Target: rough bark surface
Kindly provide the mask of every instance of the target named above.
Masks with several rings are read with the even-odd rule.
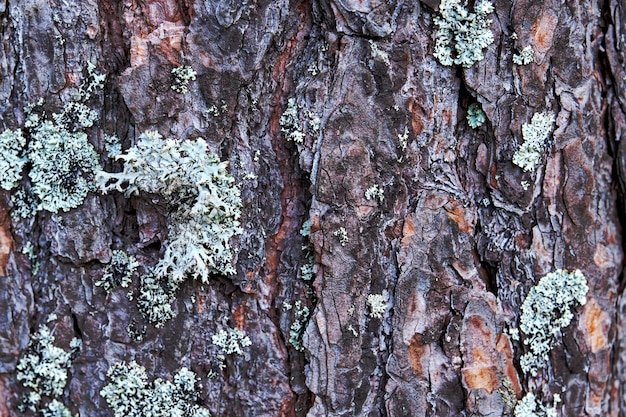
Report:
[[[212,0],[1,0],[0,9],[1,37],[0,117],[4,129],[23,126],[25,105],[44,98],[46,112],[58,112],[82,83],[89,61],[108,77],[104,88],[88,102],[100,115],[99,124],[88,132],[106,170],[120,170],[120,164],[104,156],[104,134],[117,133],[125,150],[148,128],[182,141],[202,136],[229,167],[243,193],[243,234],[232,241],[238,252],[235,276],[213,276],[209,284],[188,280],[178,292],[174,308],[178,315],[159,329],[147,323],[123,290],[108,293],[95,285],[114,248],[134,254],[143,266],[155,265],[168,230],[162,209],[148,196],[90,195],[81,207],[55,216],[44,212],[29,220],[11,220],[9,192],[0,191],[0,416],[15,416],[25,390],[16,377],[16,366],[36,329],[54,312],[58,318],[51,323],[58,344],[66,349],[74,336],[82,339],[82,347],[72,366],[62,401],[79,416],[112,416],[100,392],[111,364],[134,360],[146,367],[150,379],[167,378],[185,365],[201,377],[201,403],[217,416],[511,416],[517,400],[532,391],[546,405],[560,393],[559,416],[623,416],[626,409],[626,307],[622,284],[624,199],[626,187],[626,9],[620,1],[495,1],[492,28],[495,39],[482,61],[468,69],[441,66],[433,56],[436,2]],[[586,305],[576,310],[574,322],[559,336],[548,365],[535,378],[524,376],[518,362],[526,347],[506,334],[518,325],[521,303],[541,277],[560,268],[584,272],[590,288]],[[521,127],[536,113],[548,110],[556,116],[554,140],[536,173],[525,173],[510,160],[522,141]],[[211,336],[227,327],[243,329],[253,342],[242,356],[229,356],[220,370]],[[279,122],[290,98],[295,99],[305,136],[302,144],[286,141]],[[300,351],[289,340],[297,300],[311,311]],[[191,65],[198,73],[186,95],[172,90],[172,67]],[[473,131],[465,121],[468,105],[477,102],[484,108],[488,123]],[[371,316],[366,297],[387,292],[389,307],[381,318]],[[513,65],[512,54],[532,44],[536,59],[528,66]],[[315,267],[311,284],[301,278],[311,251]],[[39,266],[35,271],[22,248],[30,241]],[[373,186],[383,190],[383,199],[365,196]],[[310,237],[300,233],[306,220],[310,220]],[[310,126],[319,117],[319,130]]]

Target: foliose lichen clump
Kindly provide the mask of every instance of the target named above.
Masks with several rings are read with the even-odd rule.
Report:
[[[370,310],[369,316],[373,318],[377,318],[382,319],[388,307],[389,294],[385,289],[382,294],[372,294],[368,295],[367,300],[367,304]]]
[[[547,406],[537,401],[536,396],[532,393],[527,393],[517,404],[514,411],[514,417],[557,417],[557,411],[556,409],[557,405],[561,400],[559,395],[555,393],[554,397],[553,406]]]
[[[113,250],[111,260],[104,268],[102,278],[95,283],[95,285],[103,287],[107,292],[111,292],[115,288],[119,286],[126,288],[130,285],[133,276],[137,269],[139,264],[134,256],[130,255],[123,251],[119,250]]]
[[[522,126],[522,134],[524,141],[518,150],[513,154],[512,162],[520,167],[526,172],[535,170],[537,166],[541,164],[542,157],[550,144],[550,139],[552,132],[552,126],[555,120],[553,113],[535,113],[532,118],[530,123],[527,123]]]
[[[300,117],[300,111],[301,107],[297,105],[295,98],[288,98],[287,107],[281,116],[279,121],[281,127],[281,131],[287,141],[291,141],[301,145],[303,144],[307,133],[311,135],[315,135],[319,133],[321,126],[321,119],[315,115],[312,111],[308,110],[303,111],[303,121]]]
[[[84,132],[71,132],[61,125],[45,121],[36,126],[31,132],[27,155],[31,167],[28,174],[31,184],[31,192],[38,202],[37,209],[56,213],[60,210],[67,211],[81,205],[89,192],[94,190],[93,179],[95,171],[99,168],[98,155]]]
[[[459,65],[468,68],[484,58],[483,49],[493,43],[494,38],[490,29],[491,19],[487,19],[487,15],[493,12],[494,8],[490,0],[479,0],[475,3],[473,12],[469,12],[466,5],[459,0],[442,0],[439,6],[439,15],[434,18],[434,22],[438,29],[436,36],[435,50],[434,55],[443,66]]]
[[[21,172],[27,161],[26,157],[22,155],[26,142],[20,129],[14,131],[9,129],[0,134],[0,170],[3,174],[0,180],[0,188],[10,191],[16,187],[22,176]]]
[[[548,356],[555,344],[557,335],[569,325],[574,316],[571,309],[586,303],[586,295],[588,288],[585,276],[578,270],[571,272],[563,270],[557,270],[542,277],[538,284],[531,288],[522,306],[522,312],[520,320],[520,329],[524,335],[523,343],[528,346],[529,351],[520,358],[520,366],[524,373],[536,376],[539,369],[543,368],[549,360]]]
[[[189,275],[206,283],[210,273],[233,274],[232,255],[229,240],[242,232],[238,219],[241,214],[241,197],[234,179],[226,170],[227,162],[221,162],[218,156],[210,152],[207,144],[203,139],[181,142],[163,138],[158,132],[149,131],[140,135],[138,143],[115,158],[125,162],[122,173],[108,173],[101,171],[97,172],[96,180],[102,192],[117,190],[128,196],[141,192],[161,195],[169,205],[168,239],[164,242],[165,254],[154,269],[158,277],[168,277],[173,283],[180,283]]]
[[[294,318],[289,330],[289,342],[297,351],[304,351],[303,340],[303,335],[310,316],[310,309],[303,304],[301,300],[296,300],[294,305],[287,302],[283,303],[283,308],[288,311],[293,310],[294,312]]]
[[[485,114],[478,103],[473,103],[468,107],[467,118],[468,125],[473,129],[475,129],[483,125],[487,119]]]
[[[191,81],[196,79],[197,74],[195,70],[190,66],[180,66],[180,67],[173,68],[171,72],[174,78],[174,82],[171,86],[171,89],[179,93],[183,94],[188,92],[190,83]]]
[[[116,364],[109,368],[107,375],[111,382],[102,389],[100,394],[107,402],[116,417],[210,417],[209,410],[198,405],[198,394],[196,390],[197,378],[195,373],[183,367],[177,372],[172,382],[158,378],[149,384],[145,369],[134,361],[127,364],[123,362]]]
[[[229,240],[242,232],[238,219],[241,214],[241,197],[234,179],[226,170],[227,162],[221,162],[217,156],[209,151],[207,143],[203,139],[181,142],[164,138],[153,130],[140,135],[137,144],[115,158],[124,162],[123,172],[117,173],[97,172],[96,181],[102,192],[117,190],[128,196],[141,192],[160,195],[168,205],[168,238],[163,242],[164,254],[155,267],[141,279],[139,307],[149,321],[159,327],[173,316],[173,311],[168,304],[180,284],[188,276],[207,283],[211,273],[233,274],[235,270],[232,265],[233,257]]]
[[[138,307],[143,316],[151,323],[158,328],[162,327],[165,323],[175,316],[174,310],[172,308],[171,304],[174,300],[177,287],[163,279],[158,278],[152,271],[140,277],[140,283],[138,301]]]
[[[304,142],[305,134],[301,126],[298,111],[298,107],[294,98],[290,98],[288,101],[287,106],[280,119],[281,130],[286,140],[302,144]]]
[[[43,210],[55,213],[72,209],[81,205],[89,192],[94,190],[93,181],[94,172],[99,168],[99,156],[89,141],[84,129],[91,127],[98,118],[98,114],[83,103],[91,97],[92,92],[103,87],[105,75],[96,73],[94,64],[88,64],[88,77],[78,90],[76,101],[70,101],[59,113],[53,113],[49,119],[44,113],[33,112],[35,108],[43,105],[43,98],[35,104],[29,105],[24,109],[27,116],[23,130],[8,130],[0,134],[0,168],[5,174],[0,183],[0,187],[10,191],[16,189],[12,195],[13,217],[30,217]],[[27,168],[28,186],[19,186],[25,168]]]
[[[43,323],[32,338],[26,353],[20,360],[17,366],[17,378],[23,386],[31,390],[24,399],[20,408],[24,412],[27,408],[34,412],[38,411],[52,415],[60,416],[64,413],[70,414],[65,406],[54,399],[62,395],[67,382],[69,369],[73,358],[80,348],[81,343],[79,339],[72,339],[69,353],[54,345],[55,338],[50,330]],[[44,401],[43,396],[53,399],[43,409]]]
[[[220,348],[222,353],[228,355],[234,354],[243,355],[243,348],[247,347],[251,345],[251,341],[245,333],[236,328],[230,328],[226,330],[220,330],[219,332],[212,336],[212,343]]]
[[[514,54],[512,60],[517,65],[528,65],[534,61],[534,52],[532,46],[528,45],[522,49],[519,53]]]

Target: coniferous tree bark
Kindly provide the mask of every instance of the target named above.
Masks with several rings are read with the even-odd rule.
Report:
[[[52,330],[56,345],[69,352],[73,337],[82,341],[69,366],[68,381],[58,400],[79,416],[110,416],[114,414],[100,392],[110,381],[106,371],[117,363],[135,361],[146,369],[148,380],[170,380],[184,366],[199,377],[197,403],[218,416],[508,416],[528,393],[563,416],[621,416],[626,411],[622,227],[624,217],[626,113],[626,11],[619,1],[495,1],[490,25],[494,40],[474,66],[442,66],[434,56],[438,2],[328,0],[300,1],[84,0],[69,2],[46,0],[1,1],[0,114],[3,129],[25,128],[28,105],[42,99],[41,116],[62,112],[96,71],[107,78],[83,103],[98,114],[98,122],[85,130],[106,172],[120,172],[123,162],[107,156],[105,135],[118,135],[124,151],[137,144],[140,133],[153,129],[179,142],[204,138],[236,180],[242,199],[241,234],[231,241],[236,254],[234,275],[213,274],[207,284],[188,278],[177,291],[172,308],[177,315],[159,328],[148,322],[136,306],[142,276],[161,259],[168,236],[168,207],[157,195],[90,192],[82,205],[65,213],[39,212],[30,218],[12,219],[11,192],[0,190],[0,416],[38,415],[18,408],[31,390],[18,379],[18,364],[41,324]],[[530,348],[514,336],[527,295],[543,276],[560,269],[583,272],[589,288],[584,306],[574,307],[570,326],[556,332],[548,360],[535,377],[522,370],[519,360]],[[523,140],[523,127],[538,113],[554,114],[555,122],[537,170],[526,172],[512,161]],[[128,289],[97,286],[116,249],[136,256],[139,266]],[[212,337],[226,329],[239,329],[251,339],[241,354],[223,354]],[[197,73],[185,93],[171,87],[178,82],[171,70],[188,65]],[[465,119],[472,104],[484,110],[486,122],[473,130]],[[512,58],[529,45],[535,53],[532,64],[515,65]]]

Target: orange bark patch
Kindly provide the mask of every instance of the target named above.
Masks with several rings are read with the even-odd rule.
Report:
[[[585,341],[590,350],[594,353],[607,347],[609,327],[610,327],[610,318],[608,314],[602,310],[595,300],[592,298],[589,299],[584,308],[581,318],[581,323],[583,328]]]
[[[505,370],[505,374],[511,382],[517,398],[521,398],[522,390],[518,374],[513,361],[513,352],[508,336],[502,333],[497,336],[496,349],[499,352],[504,363]]]
[[[415,334],[411,339],[409,346],[409,354],[410,358],[411,366],[417,376],[423,377],[424,373],[421,358],[424,354],[426,350],[426,346],[421,343],[419,334]]]
[[[409,98],[407,110],[411,113],[411,126],[413,131],[415,135],[419,135],[423,130],[424,124],[423,120],[425,113],[421,105],[416,102],[413,98]]]
[[[235,309],[233,313],[234,319],[238,328],[240,329],[244,328],[245,322],[245,302],[241,303],[243,304],[238,305]]]
[[[279,57],[272,75],[273,79],[278,82],[279,86],[272,99],[269,131],[281,176],[283,180],[283,189],[280,196],[282,212],[281,222],[277,233],[269,239],[266,251],[266,272],[265,283],[272,293],[268,294],[271,299],[276,289],[275,283],[277,276],[277,271],[281,255],[285,247],[287,238],[299,229],[299,218],[297,218],[299,189],[300,185],[293,177],[294,168],[291,162],[291,156],[284,147],[280,124],[280,119],[282,115],[280,103],[284,92],[287,88],[286,68],[303,48],[310,28],[306,24],[306,13],[303,5],[300,9],[300,23],[297,31],[293,38],[288,41],[283,53]]]
[[[5,206],[0,206],[0,275],[6,275],[6,268],[8,260],[9,255],[13,247],[13,239],[9,229],[11,225],[8,213]]]
[[[203,294],[197,294],[196,297],[196,302],[197,310],[198,314],[202,314],[204,311],[205,304],[206,300],[206,296]]]
[[[534,39],[533,45],[538,51],[545,52],[552,46],[556,25],[558,21],[557,17],[549,13],[545,13],[540,16],[531,29],[531,34]]]
[[[483,367],[464,368],[462,372],[465,383],[468,389],[484,389],[491,394],[500,384],[497,374],[497,370],[495,366],[487,366]]]
[[[410,243],[410,239],[415,233],[415,229],[412,217],[411,216],[407,216],[404,220],[403,228],[402,233],[403,234],[402,243],[404,245],[409,245]]]
[[[467,218],[467,214],[465,210],[457,200],[451,200],[444,208],[449,218],[455,222],[458,226],[460,231],[464,233],[473,233],[473,226]]]
[[[605,246],[601,244],[598,244],[594,253],[594,258],[593,256],[594,263],[598,266],[602,268],[607,268],[611,267],[615,265],[609,252]]]

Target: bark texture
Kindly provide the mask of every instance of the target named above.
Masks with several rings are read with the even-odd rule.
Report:
[[[626,305],[622,285],[624,197],[626,190],[626,9],[620,1],[495,0],[492,27],[495,39],[482,61],[468,69],[442,66],[433,57],[436,1],[282,0],[4,0],[0,2],[0,112],[3,128],[21,128],[25,119],[24,106],[43,97],[47,113],[58,111],[84,79],[88,61],[108,76],[105,86],[88,104],[100,113],[99,125],[89,130],[90,140],[104,156],[104,133],[117,133],[126,150],[146,128],[180,140],[203,137],[228,166],[242,191],[244,233],[232,242],[238,251],[235,276],[214,276],[208,285],[190,280],[179,290],[174,308],[178,315],[159,329],[147,324],[123,290],[107,293],[95,285],[114,248],[127,250],[145,266],[155,265],[168,232],[162,208],[148,196],[90,195],[80,208],[56,215],[41,213],[29,220],[12,221],[8,191],[0,193],[0,416],[23,415],[16,408],[26,391],[16,378],[16,366],[37,327],[53,312],[58,317],[51,324],[58,344],[66,349],[74,336],[84,341],[78,357],[74,360],[62,401],[75,413],[89,417],[113,415],[99,393],[107,382],[106,371],[114,362],[135,360],[146,367],[150,379],[170,377],[183,365],[201,376],[201,402],[217,416],[511,416],[517,400],[532,391],[546,405],[560,393],[559,416],[623,416],[626,409]],[[517,326],[525,294],[543,276],[559,268],[583,271],[589,283],[588,301],[562,333],[546,367],[535,378],[523,375],[518,359],[528,349],[505,332]],[[554,140],[536,173],[524,172],[510,161],[522,141],[521,127],[536,113],[548,110],[556,116]],[[246,331],[253,343],[241,356],[229,356],[220,370],[211,336],[228,327]],[[291,98],[295,99],[304,138],[301,144],[286,140],[279,121]],[[172,67],[191,65],[198,73],[186,95],[172,90]],[[298,301],[311,311],[300,351],[290,341]],[[469,104],[478,102],[486,113],[487,123],[476,130],[469,128],[465,119]],[[388,293],[388,307],[382,318],[371,317],[367,295]],[[535,51],[532,65],[513,65],[512,55],[529,44]],[[36,272],[21,249],[31,242],[39,267]],[[301,278],[312,253],[315,278],[309,283]],[[108,171],[121,165],[103,156],[100,161]],[[373,186],[383,190],[383,199],[365,196]],[[311,222],[309,237],[300,232],[306,220]]]

